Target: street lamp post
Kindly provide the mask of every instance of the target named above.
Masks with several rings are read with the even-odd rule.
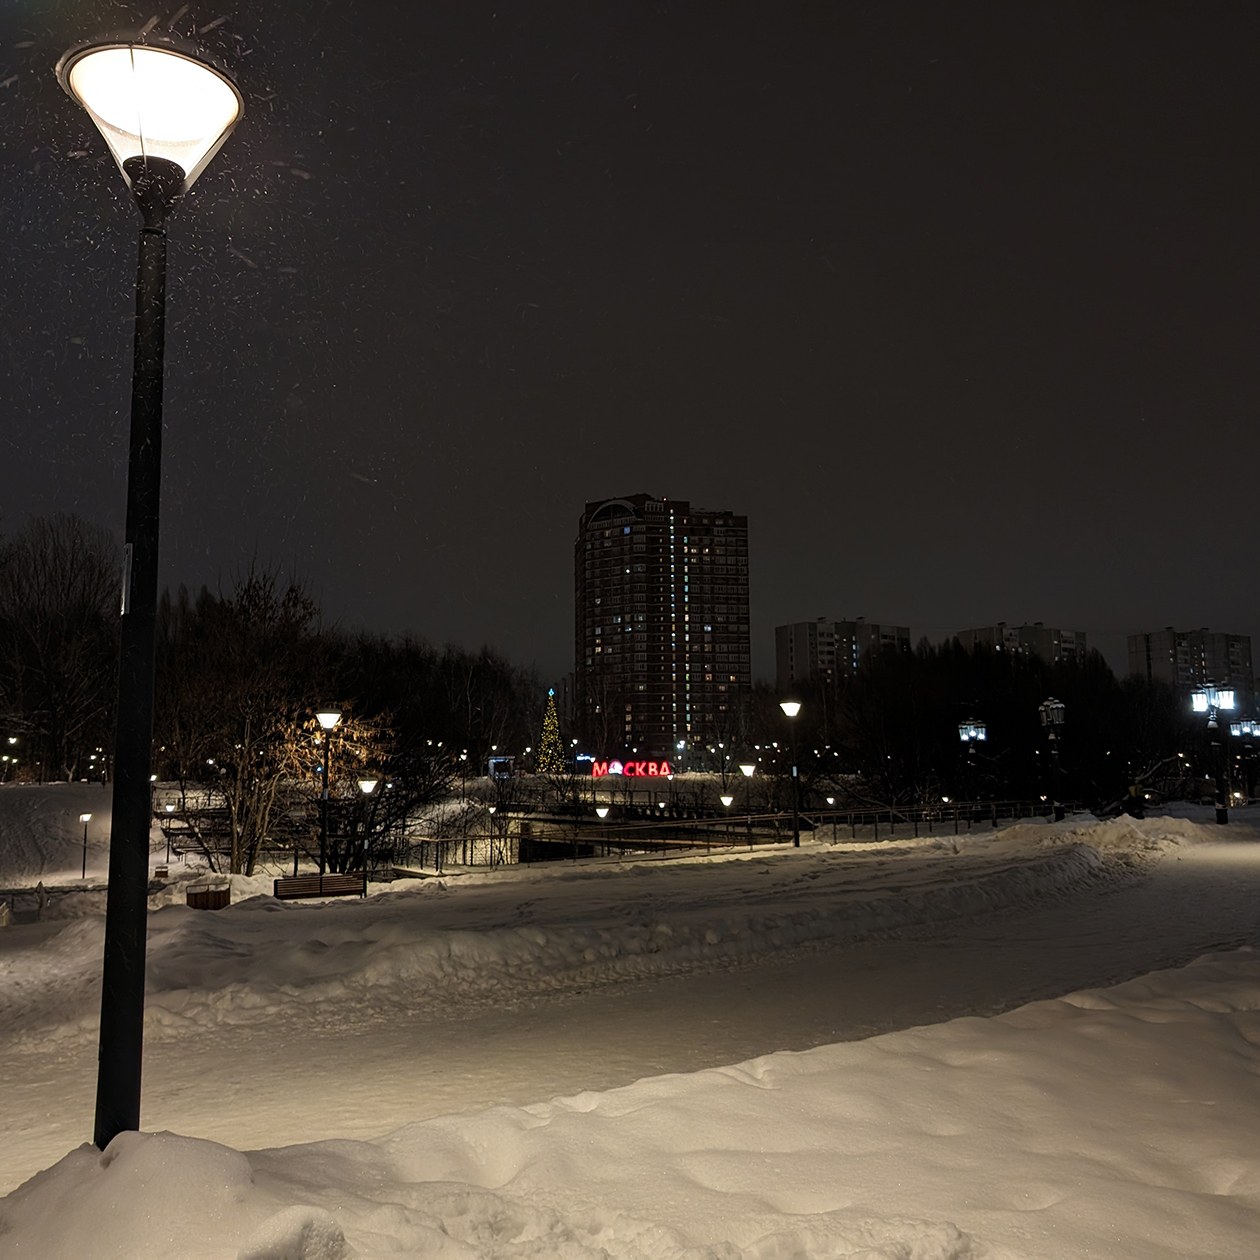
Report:
[[[795,701],[783,701],[779,706],[789,720],[792,760],[793,824],[793,845],[798,848],[800,843],[799,818],[799,780],[795,734],[795,719],[800,712],[801,704]]]
[[[1235,692],[1231,689],[1221,689],[1210,683],[1191,694],[1192,708],[1194,712],[1206,713],[1208,734],[1212,745],[1215,783],[1215,803],[1216,823],[1223,825],[1229,824],[1223,739],[1218,720],[1218,714],[1222,711],[1233,711],[1236,706]]]
[[[958,728],[960,740],[967,750],[967,765],[972,798],[978,798],[977,783],[977,743],[987,741],[987,728],[985,723],[975,718],[959,723]]]
[[[170,860],[171,844],[171,827],[170,829],[171,816],[175,809],[175,805],[167,802],[164,807],[166,815],[166,824],[165,828],[166,836],[166,861],[169,867]]]
[[[752,832],[751,821],[751,781],[756,769],[755,763],[741,763],[739,768],[745,779],[746,826],[749,837],[750,850],[752,846],[751,836]]]
[[[83,825],[82,879],[86,880],[86,868],[88,837],[88,824],[92,817],[92,813],[83,813],[79,816],[79,820]]]
[[[319,872],[322,877],[326,872],[328,842],[329,800],[329,781],[333,734],[341,718],[341,712],[329,709],[317,713],[316,718],[321,728],[325,733],[325,745],[321,761],[322,765],[321,807],[320,818],[320,857]]]
[[[244,101],[232,80],[195,48],[171,37],[150,34],[135,38],[105,38],[74,47],[61,58],[55,71],[64,90],[85,108],[102,135],[137,202],[142,219],[136,287],[133,374],[113,796],[103,968],[102,1011],[94,1140],[102,1150],[118,1132],[139,1128],[143,1040],[145,950],[156,617],[165,314],[166,218],[240,120]]]
[[[372,793],[379,780],[366,778],[358,780],[361,796],[362,857],[363,883],[362,896],[366,897],[368,874],[369,852],[369,830],[367,816],[367,799]]]
[[[1052,767],[1052,786],[1051,790],[1054,821],[1063,821],[1065,814],[1061,791],[1061,771],[1059,749],[1061,733],[1065,720],[1065,705],[1051,696],[1039,706],[1040,720],[1049,738]]]

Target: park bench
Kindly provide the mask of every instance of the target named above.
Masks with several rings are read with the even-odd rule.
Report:
[[[274,880],[274,896],[280,900],[328,897],[350,895],[364,896],[366,891],[363,873],[351,874],[317,874],[278,878]]]

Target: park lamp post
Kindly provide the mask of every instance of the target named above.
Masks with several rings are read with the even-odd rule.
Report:
[[[1049,740],[1052,766],[1052,784],[1051,791],[1054,822],[1063,821],[1065,812],[1062,802],[1059,744],[1065,720],[1065,705],[1054,697],[1050,697],[1039,705],[1040,720]]]
[[[139,1128],[142,1068],[149,825],[160,485],[167,217],[243,116],[243,98],[231,79],[193,46],[168,35],[101,38],[70,49],[58,62],[55,74],[64,90],[86,110],[104,139],[138,205],[141,217],[135,312],[133,372],[112,815],[103,968],[102,1006],[94,1142],[102,1150],[118,1133]]]
[[[362,851],[363,889],[362,897],[366,895],[368,876],[369,846],[369,830],[367,816],[367,799],[373,792],[379,781],[374,778],[358,779],[358,784],[361,794],[362,817],[361,821],[363,834]]]
[[[82,878],[86,880],[86,867],[88,840],[88,825],[93,815],[89,812],[80,814],[79,819],[83,826]]]
[[[320,824],[320,859],[319,872],[321,876],[325,874],[327,861],[329,808],[329,780],[333,733],[342,718],[340,711],[328,709],[316,713],[316,718],[325,735],[323,754],[321,761],[322,774]],[[297,873],[295,856],[295,875]]]
[[[958,723],[959,739],[967,750],[967,765],[972,798],[978,798],[977,782],[978,778],[976,753],[978,742],[987,742],[987,728],[984,722],[974,718]]]
[[[745,779],[746,828],[750,838],[752,833],[751,820],[751,781],[756,769],[755,763],[740,763],[739,768]]]
[[[799,778],[796,749],[795,720],[801,709],[800,702],[788,700],[780,703],[780,707],[788,720],[791,744],[792,764],[793,818],[793,845],[798,848],[800,843],[799,822],[799,791],[798,786]]]
[[[1220,711],[1232,712],[1236,706],[1235,692],[1231,689],[1220,689],[1211,683],[1191,693],[1192,712],[1207,714],[1207,728],[1213,751],[1215,786],[1215,803],[1216,823],[1223,825],[1228,824],[1228,801],[1226,788],[1225,757],[1218,717]]]

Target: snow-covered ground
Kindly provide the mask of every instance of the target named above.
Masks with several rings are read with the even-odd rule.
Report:
[[[1260,960],[1243,952],[1099,993],[1027,1005],[994,1018],[936,1021],[951,1013],[1009,1008],[1021,994],[1063,993],[1065,978],[1131,976],[1152,958],[1182,961],[1198,946],[1260,944],[1260,846],[1243,826],[1224,833],[1189,820],[1077,821],[891,844],[819,845],[673,862],[567,863],[390,886],[364,901],[276,904],[265,880],[234,880],[232,908],[215,914],[157,902],[151,915],[145,1129],[173,1128],[195,1137],[124,1135],[105,1156],[83,1148],[0,1201],[0,1256],[343,1256],[608,1256],[921,1258],[1253,1256],[1260,1198],[1257,1146]],[[0,1189],[9,1189],[74,1146],[90,1126],[101,922],[86,904],[82,918],[0,931],[0,1073],[9,1131],[0,1149]],[[649,1074],[803,1045],[818,1047],[697,1072]],[[929,1025],[836,1046],[818,1043],[916,1023]],[[243,1156],[237,1150],[329,1138]]]
[[[368,1142],[336,1140],[249,1153],[171,1133],[121,1135],[103,1154],[86,1144],[0,1202],[0,1251],[8,1257],[229,1258],[244,1260],[339,1260],[343,1257],[669,1257],[673,1260],[778,1260],[835,1257],[869,1260],[1082,1260],[1238,1260],[1255,1256],[1260,1225],[1260,958],[1250,950],[986,1019],[966,1019],[797,1054],[781,1053],[691,1075],[648,1078],[624,1088],[428,1120]],[[265,1106],[265,1082],[257,1083],[256,1105]]]

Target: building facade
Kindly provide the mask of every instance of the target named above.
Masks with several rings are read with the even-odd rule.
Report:
[[[820,618],[815,621],[793,623],[776,627],[776,681],[779,692],[790,690],[794,683],[816,680],[833,685],[842,677],[853,677],[867,651],[891,647],[907,651],[911,648],[909,627],[866,622],[864,618],[836,621]]]
[[[718,739],[738,728],[751,692],[747,518],[725,510],[693,509],[689,502],[639,494],[586,503],[575,543],[575,721],[588,751],[602,757],[637,755],[676,758],[680,749]]]
[[[1220,687],[1230,687],[1241,693],[1240,699],[1249,712],[1254,696],[1254,681],[1250,636],[1212,632],[1206,628],[1181,631],[1168,627],[1161,631],[1128,635],[1129,674],[1166,683],[1183,695],[1211,683]]]
[[[1015,656],[1036,657],[1050,664],[1066,661],[1083,662],[1088,651],[1085,631],[1047,627],[1041,622],[1012,627],[1000,621],[996,626],[973,628],[959,632],[956,637],[961,645],[970,650],[981,646]]]

